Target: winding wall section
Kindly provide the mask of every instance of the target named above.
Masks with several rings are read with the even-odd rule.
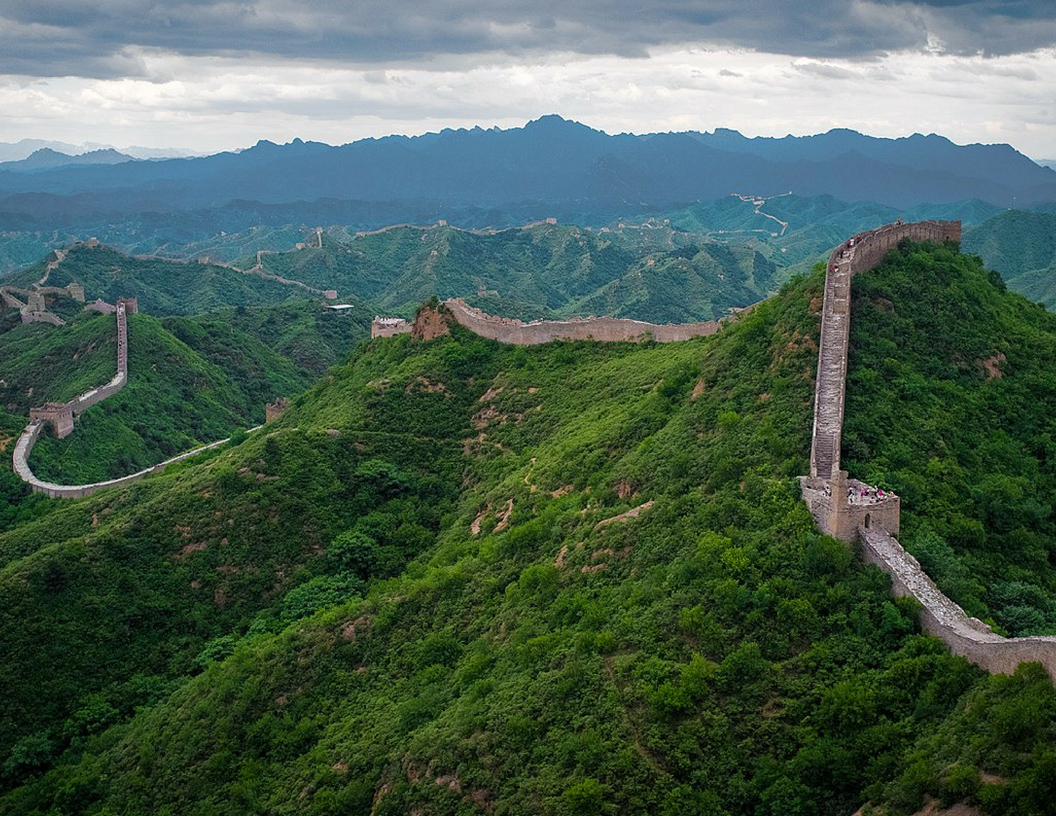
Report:
[[[119,300],[116,310],[118,347],[117,352],[117,373],[110,382],[82,394],[68,403],[55,405],[31,412],[31,421],[17,441],[13,454],[13,470],[21,479],[29,484],[34,492],[42,493],[52,498],[81,498],[105,489],[127,485],[139,480],[150,474],[162,471],[169,465],[226,443],[228,438],[193,449],[143,470],[120,478],[93,483],[77,485],[59,485],[39,479],[33,472],[28,462],[31,452],[47,422],[53,422],[57,430],[66,417],[70,417],[69,430],[72,430],[72,418],[78,416],[90,407],[120,391],[127,382],[128,356],[126,303]]]
[[[960,241],[960,222],[933,221],[908,224],[893,224],[855,236],[833,250],[828,261],[823,307],[811,456],[811,476],[801,478],[804,499],[821,530],[850,543],[856,539],[861,543],[863,561],[874,564],[891,577],[894,594],[913,597],[921,604],[921,628],[945,642],[952,652],[991,672],[1012,673],[1020,663],[1037,661],[1056,681],[1056,637],[1003,638],[983,622],[971,616],[941,592],[917,562],[897,541],[900,507],[897,495],[874,502],[859,498],[871,489],[839,470],[843,423],[850,321],[850,291],[852,275],[874,268],[901,240]]]

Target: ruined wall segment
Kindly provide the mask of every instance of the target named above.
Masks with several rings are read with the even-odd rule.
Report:
[[[719,331],[721,323],[717,321],[681,324],[653,324],[636,320],[601,317],[580,318],[563,321],[533,321],[528,323],[518,320],[493,316],[468,305],[461,298],[446,300],[443,305],[456,322],[481,337],[515,345],[535,345],[557,340],[591,340],[603,342],[637,342],[648,339],[660,342],[672,342],[712,335]]]
[[[401,334],[410,333],[412,329],[412,324],[408,321],[402,318],[396,317],[391,317],[375,316],[371,325],[371,338],[385,337],[389,337]]]

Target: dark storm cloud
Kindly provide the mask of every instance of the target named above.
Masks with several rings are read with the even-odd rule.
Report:
[[[867,57],[890,51],[941,47],[957,53],[1009,54],[1056,43],[1056,17],[1051,0],[812,0],[654,0],[575,0],[566,3],[555,0],[258,0],[236,2],[125,0],[41,0],[0,0],[0,72],[32,75],[133,76],[143,73],[137,55],[146,48],[188,55],[261,55],[287,59],[332,60],[366,65],[423,64],[460,56],[495,55],[518,58],[556,52],[644,56],[650,48],[681,45],[732,46],[807,57]]]

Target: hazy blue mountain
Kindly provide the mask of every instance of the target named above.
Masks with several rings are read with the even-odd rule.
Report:
[[[0,163],[0,171],[23,172],[33,172],[52,169],[74,165],[112,165],[132,161],[133,157],[109,148],[96,150],[76,155],[72,155],[45,147],[35,151],[25,159]]]
[[[1056,308],[1056,213],[1008,211],[994,217],[977,227],[966,232],[963,241],[964,251],[981,256],[987,266],[1001,273],[1010,288],[1036,302],[1041,302],[1051,309]]]
[[[534,201],[537,206],[621,213],[686,205],[736,192],[772,196],[791,191],[804,196],[828,194],[843,200],[869,200],[904,209],[926,202],[944,203],[974,198],[1001,206],[1024,206],[1056,200],[1056,171],[1038,166],[1007,145],[956,145],[940,136],[877,139],[848,131],[781,139],[748,139],[733,131],[689,134],[611,135],[556,116],[545,116],[520,128],[449,130],[423,137],[366,139],[337,147],[297,140],[282,146],[264,140],[244,151],[198,158],[126,163],[106,166],[74,165],[34,175],[0,170],[0,228],[18,228],[19,222],[44,219],[66,223],[88,217],[124,218],[133,214],[218,208],[238,198],[270,205],[325,199],[368,202],[434,202],[441,212],[469,207],[500,210]]]

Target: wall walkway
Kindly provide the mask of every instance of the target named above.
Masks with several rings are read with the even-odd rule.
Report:
[[[959,221],[927,221],[907,224],[893,224],[856,235],[832,250],[828,261],[824,296],[818,371],[816,382],[815,407],[811,457],[811,477],[829,479],[839,472],[850,322],[850,288],[852,275],[875,268],[889,250],[895,248],[901,240],[942,242],[946,240],[961,241],[961,225]]]
[[[60,485],[42,480],[35,476],[28,462],[32,450],[48,420],[34,417],[19,438],[13,451],[13,470],[21,479],[29,484],[34,492],[42,493],[52,498],[83,498],[104,489],[128,485],[152,473],[160,472],[170,465],[200,453],[220,446],[228,442],[229,438],[198,447],[138,472],[120,478],[93,483],[77,485]],[[104,385],[88,391],[66,404],[58,405],[47,414],[56,414],[64,409],[74,417],[78,416],[90,407],[120,391],[127,382],[128,356],[126,302],[119,301],[116,308],[118,346],[117,353],[117,373],[111,381]]]
[[[991,672],[1012,673],[1021,662],[1039,661],[1056,682],[1056,637],[1003,638],[978,619],[972,618],[939,590],[917,561],[896,539],[900,522],[899,497],[889,494],[877,500],[875,489],[849,478],[840,466],[850,322],[850,286],[854,274],[874,268],[901,240],[960,241],[960,222],[933,221],[910,224],[894,224],[854,236],[831,252],[826,272],[811,454],[811,476],[801,478],[802,495],[821,531],[851,543],[856,539],[861,543],[863,561],[874,564],[889,575],[896,595],[913,597],[921,604],[921,628],[945,642],[952,652]]]

